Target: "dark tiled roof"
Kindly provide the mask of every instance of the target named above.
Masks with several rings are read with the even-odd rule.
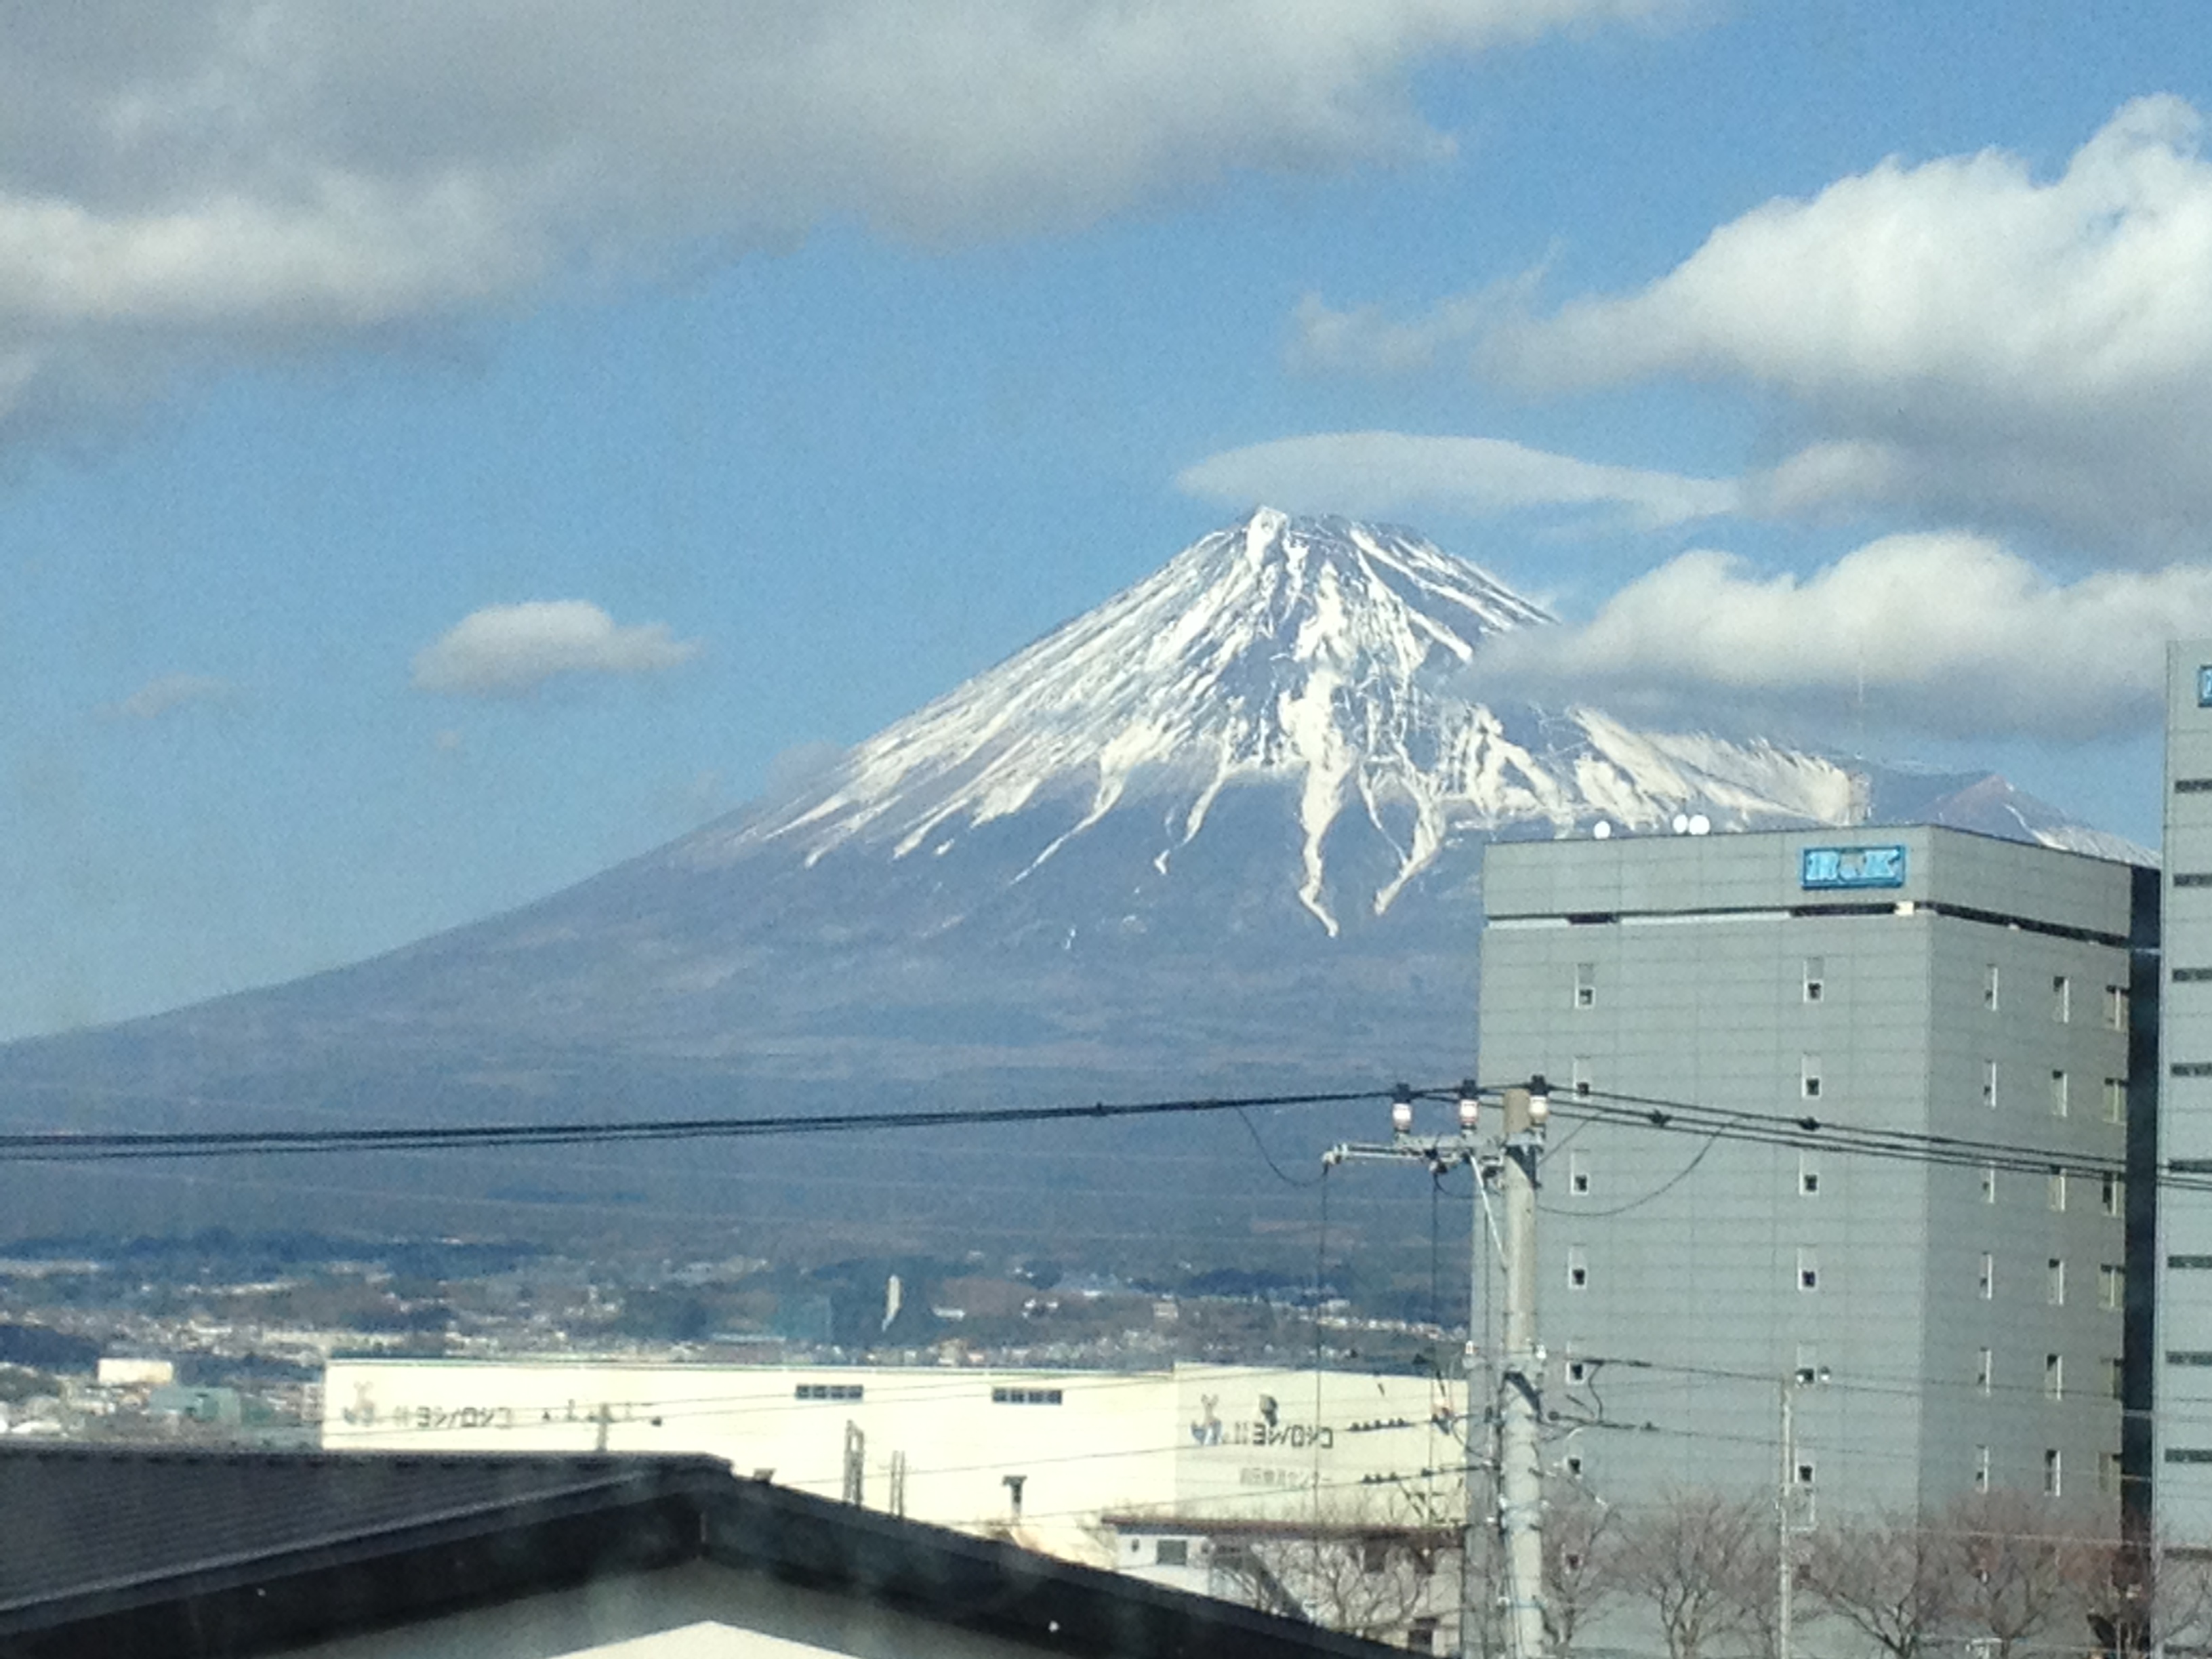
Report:
[[[0,1630],[9,1613],[32,1604],[123,1590],[248,1562],[365,1543],[399,1532],[504,1513],[531,1504],[605,1502],[684,1470],[719,1477],[726,1468],[713,1459],[646,1460],[616,1457],[372,1457],[270,1454],[161,1453],[49,1447],[0,1449]]]
[[[193,1659],[254,1653],[501,1601],[615,1573],[702,1559],[1085,1659],[1245,1659],[1303,1655],[1373,1659],[1391,1650],[1229,1604],[733,1476],[720,1461],[701,1457],[222,1454],[44,1448],[0,1450],[0,1659],[95,1652],[132,1659]]]

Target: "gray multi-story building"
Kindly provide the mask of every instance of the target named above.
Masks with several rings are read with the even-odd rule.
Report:
[[[2166,1543],[2198,1549],[2212,1547],[2212,1193],[2202,1189],[2212,1182],[2212,640],[2169,644],[2163,837],[2164,981],[2160,1030],[2158,1155],[2170,1180],[2160,1200],[2156,1254],[2154,1504],[2157,1534]]]
[[[2151,894],[2128,866],[1940,828],[1914,828],[1499,843],[1488,852],[1480,1041],[1485,1080],[1550,1078],[1554,1104],[1541,1191],[1540,1328],[1552,1360],[1547,1407],[1570,1431],[1559,1455],[1601,1498],[1634,1504],[1669,1489],[1771,1490],[1780,1471],[1780,1397],[1789,1390],[1795,1419],[1792,1479],[1817,1496],[1821,1513],[1934,1508],[1978,1488],[2049,1494],[2081,1518],[2117,1522],[2121,1491],[2132,926]],[[1844,1151],[1843,1128],[1900,1136],[1897,1157]],[[2212,1080],[2206,1084],[2206,1152],[2212,1154]]]

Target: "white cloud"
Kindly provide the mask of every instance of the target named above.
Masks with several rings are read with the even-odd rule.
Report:
[[[1492,438],[1428,436],[1380,431],[1317,434],[1270,441],[1215,454],[1178,474],[1177,486],[1191,495],[1241,505],[1262,501],[1293,510],[1384,516],[1429,508],[1485,514],[1544,507],[1617,507],[1639,528],[1657,528],[1731,513],[1741,505],[1741,489],[1732,482],[1601,465]]]
[[[826,218],[853,217],[890,235],[930,243],[1081,223],[1249,169],[1303,171],[1437,152],[1449,142],[1420,122],[1407,87],[1417,65],[1581,24],[1680,12],[1687,0],[764,0],[753,5],[610,7],[596,0],[434,0],[364,8],[348,0],[75,0],[13,30],[0,71],[0,429],[144,397],[179,369],[246,353],[311,347],[509,301],[552,276],[634,275],[687,253],[787,246]]]
[[[226,679],[198,674],[179,673],[156,678],[101,711],[111,718],[149,720],[195,708],[234,706],[240,699],[240,690]]]
[[[1896,535],[1870,543],[1808,576],[1762,575],[1729,554],[1696,550],[1678,556],[1613,595],[1586,626],[1501,635],[1485,653],[1484,671],[1539,690],[1631,706],[1790,708],[1834,715],[1861,708],[1881,726],[1951,735],[2014,735],[2079,740],[2154,722],[2159,709],[2166,639],[2212,632],[2212,565],[2178,565],[2151,572],[2106,571],[2062,586],[1988,538],[1954,533]]]
[[[1600,386],[1658,376],[1741,382],[1784,395],[1814,441],[1766,477],[1760,505],[1773,512],[1888,506],[1978,520],[2047,525],[2128,559],[2158,563],[2212,529],[2212,167],[2197,155],[2198,115],[2179,98],[2160,95],[2125,105],[2055,179],[2038,179],[2023,160],[1996,150],[1909,166],[1895,160],[1832,185],[1809,200],[1775,200],[1717,229],[1679,267],[1637,294],[1578,299],[1551,314],[1495,324],[1479,353],[1492,370],[1548,388]]]
[[[620,626],[599,606],[578,599],[487,606],[473,612],[414,658],[412,684],[421,690],[456,695],[510,696],[529,693],[553,678],[574,675],[635,675],[667,671],[693,658],[701,647],[696,641],[678,641],[663,623]]]

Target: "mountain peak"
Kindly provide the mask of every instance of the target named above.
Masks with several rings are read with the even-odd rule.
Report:
[[[1146,579],[854,748],[811,793],[771,812],[708,827],[672,854],[692,866],[720,864],[772,842],[797,847],[810,866],[843,846],[880,847],[896,859],[946,854],[962,837],[1009,819],[1036,826],[1020,883],[1109,817],[1143,804],[1152,823],[1149,864],[1158,877],[1200,833],[1225,793],[1271,783],[1286,790],[1299,847],[1291,880],[1298,903],[1333,936],[1347,906],[1379,916],[1455,833],[1522,824],[1560,833],[1601,815],[1638,828],[1688,807],[1708,811],[1718,823],[1847,820],[1862,798],[1854,779],[1833,763],[1754,745],[1633,732],[1587,711],[1492,710],[1468,689],[1481,640],[1503,630],[1550,623],[1548,614],[1494,576],[1406,529],[1261,509],[1195,542]],[[1335,890],[1328,854],[1332,842],[1381,840],[1380,876],[1360,876],[1363,891]]]
[[[1267,644],[1290,644],[1297,657],[1328,656],[1348,661],[1376,649],[1395,656],[1405,672],[1430,662],[1439,650],[1463,665],[1486,634],[1553,619],[1490,573],[1444,552],[1412,530],[1334,517],[1297,516],[1262,506],[1238,522],[1202,538],[1127,595],[1186,602],[1186,615],[1212,621],[1218,638],[1248,650]]]

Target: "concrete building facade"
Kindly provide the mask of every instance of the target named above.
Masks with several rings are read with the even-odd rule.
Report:
[[[2212,1547],[2212,1193],[2191,1189],[2212,1184],[2212,639],[2169,644],[2163,836],[2164,968],[2160,1027],[2158,1157],[2172,1183],[2160,1194],[2156,1254],[2155,1389],[2154,1492],[2157,1534],[2168,1544],[2198,1549]]]
[[[1480,1044],[1486,1083],[1547,1076],[1555,1102],[1541,1188],[1541,1319],[1563,1466],[1607,1503],[1637,1504],[1672,1489],[1772,1490],[1782,1473],[1782,1395],[1795,1415],[1790,1479],[1818,1515],[1934,1508],[1977,1489],[2043,1493],[2085,1522],[2117,1525],[2121,1492],[2132,926],[2139,899],[2129,866],[1938,828],[1500,843],[1488,853]],[[1849,1153],[1797,1121],[1908,1136],[1897,1158]],[[1945,1163],[1913,1154],[1928,1136],[1962,1144]],[[1711,1131],[1732,1121],[1764,1136],[1754,1143]]]

